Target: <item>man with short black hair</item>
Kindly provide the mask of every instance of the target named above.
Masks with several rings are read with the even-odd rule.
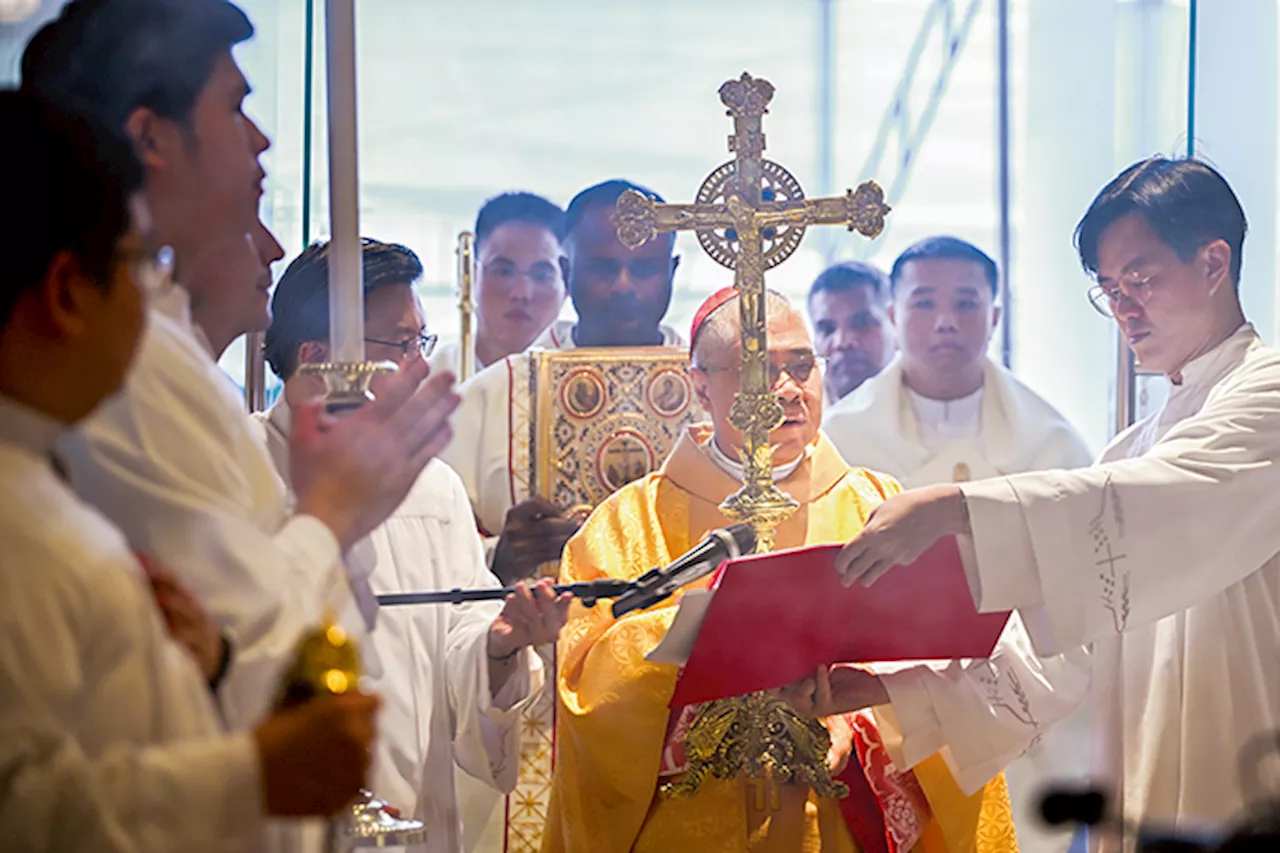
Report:
[[[356,794],[367,768],[377,699],[363,695],[322,697],[225,735],[203,676],[190,656],[168,636],[147,586],[150,572],[107,519],[75,497],[54,459],[56,442],[121,388],[146,324],[145,297],[157,280],[156,254],[149,212],[140,191],[144,176],[131,151],[102,128],[26,93],[0,91],[0,191],[6,210],[0,240],[7,272],[0,280],[0,477],[6,485],[0,507],[0,717],[6,724],[0,834],[9,850],[64,850],[74,829],[94,836],[75,840],[86,847],[140,851],[218,851],[258,831],[265,815],[331,815]],[[36,798],[57,798],[63,811],[21,807]]]
[[[539,565],[559,559],[564,543],[577,528],[577,522],[563,517],[561,509],[531,494],[528,485],[516,471],[515,459],[530,453],[527,440],[534,407],[529,392],[528,359],[517,355],[496,362],[462,387],[463,402],[455,416],[455,438],[441,456],[464,480],[481,532],[491,539],[493,572],[506,583],[532,574]],[[580,347],[638,347],[682,344],[679,334],[661,323],[670,304],[673,276],[678,265],[673,234],[662,235],[633,251],[622,245],[611,217],[618,198],[630,188],[658,198],[653,192],[625,180],[609,180],[583,190],[570,202],[565,215],[565,254],[560,263],[578,317],[577,321],[557,321],[534,343],[534,348],[565,350]]]
[[[621,244],[613,217],[618,198],[627,190],[636,190],[662,203],[662,198],[651,190],[620,178],[590,186],[573,197],[566,209],[564,224],[565,255],[560,264],[577,317],[576,321],[558,321],[534,344],[543,348],[675,346],[684,345],[677,331],[662,323],[670,306],[673,280],[680,258],[674,254],[675,234],[662,234],[633,250]]]
[[[899,341],[899,354],[887,368],[836,405],[827,414],[823,428],[850,463],[893,474],[907,487],[936,482],[952,482],[1029,470],[1086,465],[1093,457],[1072,426],[1036,393],[987,356],[988,343],[999,320],[998,275],[994,261],[977,247],[953,237],[931,237],[909,247],[895,260],[889,277],[892,299],[889,311]]]
[[[179,283],[152,297],[148,326],[124,391],[62,445],[77,491],[115,521],[135,548],[170,568],[217,619],[228,639],[217,699],[231,728],[249,728],[271,708],[300,636],[334,611],[358,638],[373,624],[377,605],[357,564],[345,560],[347,553],[401,503],[421,470],[449,439],[448,417],[457,403],[448,373],[426,379],[426,364],[412,363],[386,383],[378,400],[341,420],[329,420],[318,403],[297,407],[289,463],[297,498],[293,511],[261,437],[216,363],[211,332],[220,340],[267,325],[266,299],[249,303],[256,311],[230,313],[248,327],[203,330],[193,316],[191,301],[232,298],[217,287],[189,290]],[[144,186],[158,244],[171,247],[177,281],[201,281],[200,270],[229,240],[242,239],[256,228],[264,173],[258,161],[270,142],[242,110],[249,86],[234,60],[231,49],[254,33],[244,13],[226,0],[75,0],[31,39],[23,56],[23,88],[94,111],[106,125],[124,132],[147,171]]]
[[[561,241],[565,212],[549,200],[529,192],[507,192],[487,200],[477,215],[474,232],[475,274],[473,294],[475,314],[473,375],[507,356],[527,350],[558,316],[565,298]],[[458,341],[438,348],[429,361],[433,371],[447,370],[461,376],[461,345]]]
[[[888,276],[872,265],[857,261],[845,261],[830,267],[819,274],[810,287],[807,305],[818,355],[826,359],[824,378],[825,401],[829,407],[847,396],[869,379],[880,373],[893,357],[896,347],[889,311],[890,287]]]
[[[1224,177],[1200,160],[1155,158],[1130,165],[1097,195],[1076,230],[1080,261],[1097,282],[1088,295],[1099,309],[1115,319],[1142,368],[1166,374],[1173,387],[1161,410],[1117,436],[1092,468],[1020,474],[961,485],[941,485],[909,491],[884,503],[837,561],[847,582],[871,582],[895,565],[906,565],[942,535],[959,536],[975,601],[981,611],[1021,610],[1039,654],[1054,655],[1088,645],[1095,664],[1091,709],[1097,717],[1093,772],[1097,781],[1115,792],[1114,810],[1131,826],[1142,820],[1180,828],[1207,828],[1233,819],[1255,794],[1238,772],[1258,735],[1280,729],[1280,530],[1274,522],[1274,501],[1280,486],[1280,354],[1264,345],[1244,316],[1238,296],[1246,216]],[[982,736],[994,751],[1016,734],[996,709],[1013,695],[997,689],[980,711],[917,717],[948,742]],[[845,706],[850,698],[833,682],[834,705]],[[1120,849],[1120,838],[1102,837],[1103,848]],[[1050,719],[1032,701],[1031,715]]]
[[[501,796],[515,787],[520,758],[518,716],[542,684],[542,667],[529,645],[554,641],[567,611],[567,599],[557,602],[549,580],[531,588],[520,587],[504,606],[500,601],[382,609],[368,649],[378,661],[371,680],[385,700],[384,720],[371,776],[376,791],[431,828],[426,848],[433,853],[460,853],[465,835],[476,835]],[[499,586],[487,567],[466,494],[458,477],[444,462],[430,461],[402,504],[354,550],[370,556],[369,584],[377,594]],[[285,384],[282,395],[268,412],[256,414],[280,475],[289,480],[289,448],[293,407],[317,394],[319,379],[298,373],[301,364],[329,361],[329,243],[314,243],[289,265],[277,284],[265,343],[267,361]],[[434,343],[412,285],[423,275],[420,259],[405,246],[365,239],[362,246],[366,359],[395,361],[402,369],[427,357]]]

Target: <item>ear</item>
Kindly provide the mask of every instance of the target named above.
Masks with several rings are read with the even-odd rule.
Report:
[[[993,305],[992,310],[992,327],[993,329],[999,326],[1000,321],[1002,314],[1002,306],[998,305]]]
[[[558,259],[558,262],[563,284],[564,282],[566,293],[568,289],[570,271],[570,265],[567,256],[562,254]]]
[[[693,386],[695,395],[703,410],[710,416],[711,410],[711,400],[709,392],[709,379],[708,374],[704,371],[695,367],[690,369],[690,376]]]
[[[1210,294],[1215,293],[1224,285],[1230,283],[1231,249],[1225,240],[1217,239],[1201,248],[1201,254],[1206,266],[1206,276],[1208,281]]]
[[[84,272],[79,262],[69,251],[64,250],[57,253],[51,261],[45,276],[40,293],[44,316],[51,330],[60,338],[75,338],[83,334],[91,321],[92,315],[99,309],[103,295],[101,289]]]
[[[172,145],[179,132],[174,122],[161,118],[149,108],[138,107],[131,112],[125,122],[124,129],[132,143],[136,154],[147,171],[163,171],[171,167]]]
[[[890,301],[887,307],[887,315],[892,325],[897,329],[896,310],[896,304],[894,301]]]
[[[328,362],[329,357],[329,349],[328,345],[320,341],[308,341],[301,344],[298,351],[298,364],[316,364]]]

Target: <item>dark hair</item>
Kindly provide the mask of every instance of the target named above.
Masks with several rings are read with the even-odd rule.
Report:
[[[624,179],[611,179],[586,188],[573,197],[565,211],[563,239],[567,241],[589,211],[597,207],[614,205],[622,194],[628,190],[635,190],[651,197],[660,204],[665,200],[652,190]]]
[[[6,267],[0,278],[0,326],[7,326],[18,298],[41,285],[56,254],[71,251],[86,273],[107,289],[118,241],[132,228],[129,198],[142,187],[143,170],[133,151],[118,134],[108,133],[89,117],[76,114],[32,94],[6,89],[0,92],[0,194],[4,211],[0,221],[0,252]]]
[[[271,305],[272,320],[265,334],[264,355],[273,372],[283,380],[291,378],[297,368],[298,350],[304,342],[328,339],[330,334],[329,301],[329,242],[318,242],[312,244],[291,262],[277,283]],[[402,245],[362,238],[363,287],[365,295],[383,286],[413,284],[423,275],[423,267],[416,253]]]
[[[1096,275],[1098,266],[1098,244],[1104,231],[1119,219],[1131,213],[1139,214],[1156,235],[1186,263],[1203,245],[1218,239],[1224,240],[1231,249],[1230,275],[1236,285],[1240,280],[1243,244],[1247,231],[1247,222],[1240,202],[1223,176],[1204,162],[1191,158],[1173,160],[1162,157],[1155,157],[1132,164],[1110,182],[1095,198],[1075,229],[1074,242],[1085,271]]]
[[[475,240],[478,248],[499,226],[510,223],[517,223],[547,229],[560,241],[563,236],[565,213],[560,207],[543,197],[529,192],[508,192],[488,199],[479,210],[475,224]]]
[[[967,241],[951,236],[942,235],[925,238],[910,246],[896,258],[890,272],[890,291],[895,293],[898,282],[907,263],[923,260],[957,260],[973,262],[981,266],[994,296],[998,294],[999,280],[998,268],[994,260],[983,251]]]
[[[21,62],[22,86],[94,114],[106,126],[120,131],[131,113],[139,107],[149,108],[160,116],[186,125],[195,102],[212,74],[215,61],[231,47],[253,36],[253,26],[239,8],[224,0],[74,0],[65,6],[58,17],[41,28],[26,46]]]
[[[878,268],[870,264],[858,261],[846,261],[834,265],[821,272],[811,284],[807,298],[810,303],[817,294],[826,292],[831,293],[847,292],[858,286],[869,287],[878,299],[886,301],[890,292],[890,278]]]

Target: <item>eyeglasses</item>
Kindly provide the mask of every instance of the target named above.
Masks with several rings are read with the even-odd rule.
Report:
[[[1091,304],[1099,313],[1108,318],[1114,318],[1116,309],[1122,298],[1126,298],[1141,307],[1146,305],[1150,299],[1152,288],[1152,282],[1158,273],[1151,273],[1144,276],[1134,273],[1128,273],[1121,276],[1115,284],[1095,285],[1088,290],[1087,294]]]
[[[173,250],[168,246],[153,248],[140,246],[119,248],[116,253],[116,261],[129,266],[132,280],[144,297],[150,298],[168,289],[172,284],[173,262]]]
[[[777,385],[784,372],[798,384],[802,385],[808,381],[815,369],[825,365],[828,359],[824,356],[814,355],[785,363],[770,363],[769,368],[770,388]],[[723,372],[730,373],[741,373],[741,364],[730,367],[700,366],[695,365],[695,369],[699,369],[709,373]]]
[[[416,350],[424,360],[431,355],[438,340],[438,336],[434,334],[421,334],[402,341],[388,341],[364,337],[365,342],[379,345],[394,349],[399,351],[399,361],[405,361],[412,357]]]
[[[559,270],[551,264],[543,262],[536,264],[527,270],[522,270],[514,264],[509,262],[495,262],[484,266],[483,271],[486,282],[493,282],[503,287],[509,288],[522,276],[526,277],[533,285],[545,287],[553,286],[559,281]]]

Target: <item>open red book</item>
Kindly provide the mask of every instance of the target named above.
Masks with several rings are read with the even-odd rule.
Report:
[[[807,547],[745,557],[723,564],[709,593],[687,594],[672,630],[650,659],[676,662],[680,656],[681,634],[697,633],[670,703],[671,708],[785,686],[807,676],[821,664],[989,657],[1010,614],[1006,613],[979,614],[973,604],[955,539],[946,536],[909,566],[897,566],[871,587],[843,587],[833,565],[840,545]]]

